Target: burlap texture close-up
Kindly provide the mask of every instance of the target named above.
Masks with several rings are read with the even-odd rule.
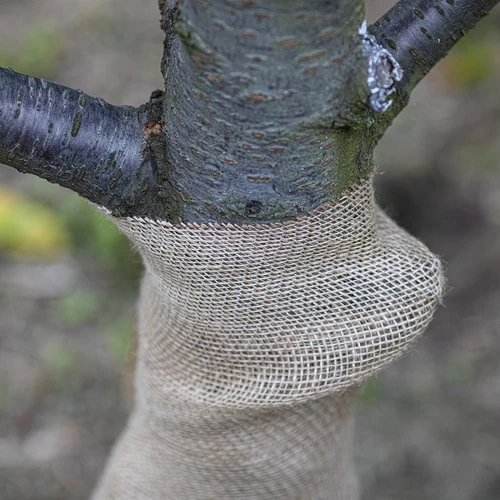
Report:
[[[141,252],[146,269],[139,306],[139,344],[134,410],[94,494],[94,500],[131,499],[173,500],[222,499],[352,500],[357,497],[350,452],[351,405],[358,385],[403,353],[426,328],[443,293],[444,280],[439,259],[422,244],[391,221],[375,203],[371,177],[332,204],[298,220],[283,223],[240,226],[228,224],[179,225],[139,218],[111,218]]]

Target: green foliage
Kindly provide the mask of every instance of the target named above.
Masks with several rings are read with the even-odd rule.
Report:
[[[48,374],[50,380],[54,386],[61,387],[66,387],[71,385],[77,380],[78,364],[76,353],[63,343],[58,343],[52,345],[47,348],[43,355],[43,361],[44,367]]]
[[[70,242],[70,236],[65,225],[55,211],[35,201],[28,199],[5,186],[0,185],[0,252],[12,255],[16,257],[54,259],[67,252]]]
[[[125,292],[135,290],[142,268],[140,256],[131,250],[130,244],[126,238],[105,216],[86,201],[75,194],[61,189],[39,178],[28,178],[24,188],[29,194],[30,198],[18,194],[6,187],[0,186],[0,254],[5,253],[47,259],[55,259],[72,250],[81,262],[100,272],[106,272],[106,277]]]
[[[450,52],[443,64],[446,78],[450,84],[459,88],[471,88],[481,84],[491,78],[498,68],[498,43],[495,22],[489,19],[487,21],[480,24],[458,43]]]
[[[134,328],[128,319],[122,318],[109,327],[105,334],[107,345],[110,352],[117,361],[122,364],[126,361],[131,347],[134,336]]]
[[[96,294],[85,290],[78,289],[73,293],[55,302],[54,307],[54,313],[59,322],[67,326],[77,326],[85,323],[97,317],[101,309],[102,302]]]
[[[131,250],[129,242],[123,234],[108,220],[104,214],[99,212],[87,202],[75,195],[72,195],[58,202],[61,216],[69,230],[75,247],[82,253],[86,254],[92,259],[96,259],[109,271],[113,280],[121,285],[128,286],[135,286],[142,269],[140,257]]]
[[[358,400],[359,404],[364,407],[368,407],[372,405],[380,396],[381,389],[379,381],[374,377],[372,377],[365,383],[359,395]]]
[[[0,66],[6,67],[10,67],[18,72],[49,79],[54,77],[56,69],[62,55],[63,39],[62,35],[58,29],[53,26],[42,24],[35,24],[30,29],[21,48],[17,51],[13,52],[4,49],[0,50]]]

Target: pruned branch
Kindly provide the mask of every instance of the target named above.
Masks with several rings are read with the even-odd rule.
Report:
[[[150,124],[150,104],[139,108],[113,106],[98,98],[91,97],[78,90],[70,89],[58,84],[20,74],[8,69],[0,68],[0,162],[24,172],[31,173],[72,190],[93,202],[109,209],[116,215],[134,215],[165,216],[164,197],[160,195],[157,185],[154,158],[150,151],[151,136],[162,132]]]
[[[420,81],[440,59],[444,57],[455,44],[486,15],[487,15],[500,0],[401,0],[373,25],[369,27],[369,32],[381,46],[391,53],[403,70],[403,77],[397,86],[396,106],[389,109],[387,115],[392,118],[405,106],[412,91]]]

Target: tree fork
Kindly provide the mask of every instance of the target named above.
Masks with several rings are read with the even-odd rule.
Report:
[[[365,33],[358,34],[364,17],[363,1],[343,0],[281,1],[160,0],[161,25],[166,34],[162,67],[166,92],[154,92],[149,103],[139,108],[113,106],[75,90],[0,68],[0,159],[3,163],[69,188],[118,216],[136,215],[176,222],[224,221],[255,223],[295,218],[337,198],[369,173],[374,146],[389,124],[406,104],[411,91],[428,70],[499,0],[402,0]],[[395,63],[403,69],[401,82],[397,82]]]

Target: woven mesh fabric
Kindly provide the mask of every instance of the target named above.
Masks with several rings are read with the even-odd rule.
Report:
[[[370,178],[331,205],[296,221],[251,226],[172,224],[139,218],[112,219],[141,252],[146,268],[139,306],[139,341],[135,408],[93,499],[303,499],[354,500],[356,488],[350,461],[350,411],[354,393],[359,384],[405,351],[427,326],[442,295],[444,283],[440,262],[424,245],[393,223],[376,205]]]

